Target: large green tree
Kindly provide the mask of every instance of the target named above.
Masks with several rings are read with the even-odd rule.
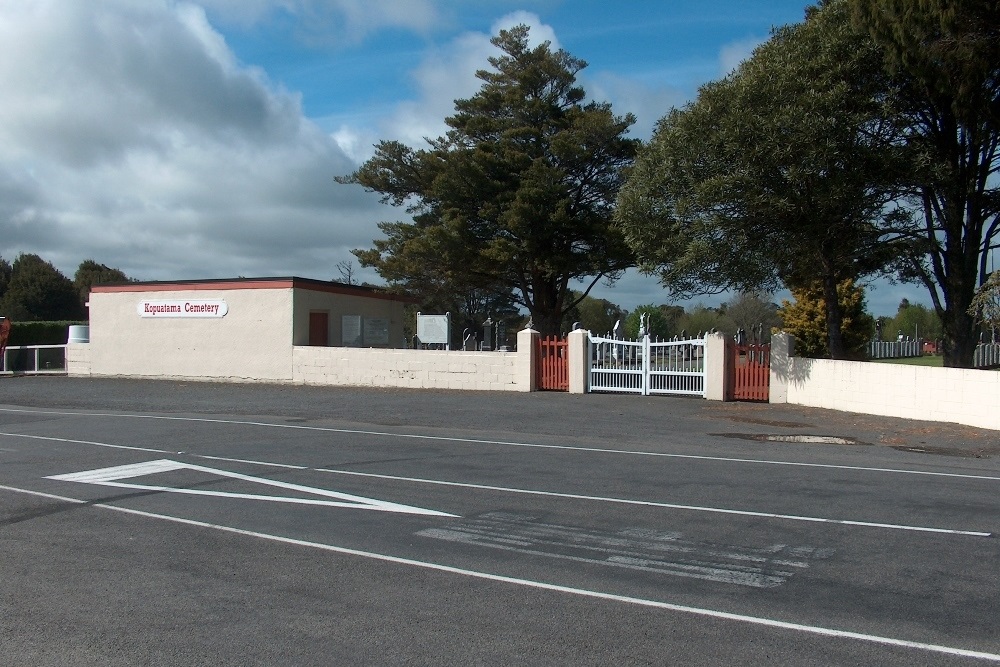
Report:
[[[5,260],[1,255],[0,258],[0,299],[2,299],[6,291],[11,278],[12,270],[10,263]]]
[[[650,144],[642,152],[619,198],[618,221],[645,271],[658,274],[664,285],[676,293],[770,290],[780,286],[819,286],[824,296],[827,349],[835,359],[851,354],[842,337],[843,315],[837,295],[838,283],[885,271],[900,254],[889,241],[896,242],[905,219],[892,205],[897,175],[905,161],[885,92],[889,79],[881,67],[882,55],[870,37],[852,25],[845,2],[834,0],[808,10],[805,22],[780,29],[730,76],[702,87],[695,102],[662,118]]]
[[[562,331],[570,331],[575,323],[596,334],[604,334],[612,331],[616,322],[624,320],[629,313],[614,302],[590,296],[582,296],[577,293],[572,293],[569,298],[577,302],[575,307],[571,308],[564,316],[562,324]]]
[[[108,283],[128,282],[129,278],[121,270],[98,263],[90,258],[81,262],[74,276],[73,283],[79,295],[81,305],[86,304],[91,289],[94,285]]]
[[[341,183],[356,183],[382,195],[382,202],[405,207],[413,222],[389,222],[379,225],[386,238],[374,241],[374,249],[354,251],[362,265],[374,267],[388,282],[420,291],[428,283],[440,289],[473,288],[505,295],[513,292],[542,334],[557,334],[562,318],[574,305],[570,287],[583,280],[583,296],[601,279],[615,279],[634,259],[611,223],[614,200],[639,144],[625,135],[635,120],[632,115],[616,116],[608,103],[588,102],[575,77],[587,64],[562,50],[553,51],[548,42],[531,48],[528,28],[524,25],[500,32],[492,41],[501,53],[489,59],[491,69],[477,72],[483,86],[473,97],[455,101],[455,113],[445,121],[450,130],[418,151],[391,140],[378,143],[373,157]]]
[[[935,311],[920,304],[912,304],[904,298],[893,318],[879,318],[882,322],[882,340],[896,340],[899,333],[916,338],[933,341],[941,339],[942,329],[940,319]]]
[[[725,304],[725,314],[737,329],[745,331],[750,338],[759,335],[762,342],[770,341],[771,329],[781,326],[781,319],[778,314],[778,306],[774,303],[772,294],[752,292],[744,292],[738,294]]]
[[[0,301],[0,314],[14,321],[33,321],[78,320],[84,318],[84,311],[73,282],[51,264],[35,254],[20,254],[11,265],[11,275],[9,283]]]
[[[912,274],[926,286],[943,325],[944,363],[948,366],[970,367],[977,337],[976,320],[969,310],[977,288],[987,280],[987,260],[1000,232],[1000,182],[997,177],[1000,159],[1000,4],[995,0],[850,0],[857,24],[868,32],[885,53],[886,69],[896,77],[893,102],[905,117],[907,142],[919,152],[909,181],[913,188],[912,200],[922,222],[922,254],[911,264]]]

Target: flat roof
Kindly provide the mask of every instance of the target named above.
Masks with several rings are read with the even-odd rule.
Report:
[[[91,292],[100,293],[170,291],[188,291],[254,289],[303,289],[331,293],[416,303],[418,299],[408,295],[391,292],[385,288],[297,277],[286,277],[229,278],[213,279],[162,281],[141,281],[97,284],[91,287]]]

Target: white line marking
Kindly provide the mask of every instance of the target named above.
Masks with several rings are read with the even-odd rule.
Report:
[[[0,412],[6,412],[68,416],[103,417],[130,419],[142,419],[238,425],[383,437],[429,440],[467,444],[476,444],[571,451],[594,453],[739,463],[817,468],[966,479],[990,481],[1000,481],[1000,475],[982,475],[890,468],[797,462],[789,461],[696,455],[562,445],[553,445],[512,441],[504,441],[402,433],[322,427],[292,424],[279,424],[254,421],[148,415],[134,415],[110,413],[92,413],[48,411],[6,408],[0,408]],[[0,436],[27,437],[20,434],[0,432]],[[164,452],[164,450],[148,449],[144,451]]]
[[[222,457],[188,454],[194,458],[302,470],[400,481],[521,494],[606,502],[692,511],[698,511],[776,519],[855,526],[980,537],[991,537],[992,533],[988,532],[913,526],[781,514],[694,506],[647,501],[542,491],[405,477],[309,467]],[[0,436],[19,437],[129,450],[167,454],[176,453],[160,450],[71,439],[0,432]]]
[[[102,504],[92,504],[93,507],[139,516],[291,545],[317,549],[323,551],[447,573],[478,579],[516,585],[531,588],[700,616],[841,639],[848,639],[884,645],[907,648],[954,656],[974,658],[1000,663],[1000,654],[984,652],[809,625],[695,607],[583,589],[459,568],[445,565],[274,535],[193,520]],[[75,504],[88,504],[87,501],[1,485],[0,490],[27,494]]]
[[[83,444],[106,448],[146,452],[160,454],[175,454],[179,452],[169,450],[112,444],[93,441],[80,440],[48,436],[40,436],[16,433],[0,432],[0,436],[59,442],[74,444]]]
[[[46,478],[56,480],[95,484],[103,484],[110,482],[164,472],[174,471],[185,468],[185,464],[167,460],[159,460],[142,463],[123,465],[75,473],[51,476]]]
[[[384,479],[399,481],[512,493],[643,506],[766,518],[878,528],[981,537],[991,537],[992,533],[988,532],[937,528],[874,522],[834,519],[827,518],[719,508],[617,498],[543,491],[495,486],[433,480],[329,469],[317,468],[317,472]]]
[[[249,476],[238,473],[168,460],[159,460],[45,477],[51,480],[83,483],[120,488],[183,494],[326,506],[431,516],[456,517],[452,514],[384,501],[333,491],[274,480]],[[132,479],[137,477],[179,470],[189,470],[308,494],[338,499],[334,501],[216,491],[119,482],[123,479]]]

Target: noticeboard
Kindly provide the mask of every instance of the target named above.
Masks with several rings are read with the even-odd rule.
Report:
[[[385,346],[389,344],[389,320],[384,318],[365,318],[363,321],[363,344],[366,346]]]
[[[450,314],[438,315],[426,315],[419,313],[417,315],[417,336],[421,344],[438,344],[447,346],[450,341]]]
[[[341,344],[345,347],[360,347],[362,344],[362,318],[358,315],[344,315],[342,318],[342,329]]]

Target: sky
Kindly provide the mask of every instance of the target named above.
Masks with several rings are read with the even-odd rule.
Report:
[[[189,280],[226,277],[297,276],[327,280],[343,279],[337,264],[351,262],[355,280],[381,283],[376,272],[359,267],[350,250],[369,247],[380,235],[377,222],[403,220],[406,215],[356,186],[336,184],[333,178],[353,172],[369,156],[378,140],[398,140],[417,148],[443,133],[455,99],[471,97],[480,87],[475,75],[495,50],[488,40],[501,29],[527,23],[533,42],[547,40],[590,64],[578,77],[591,100],[610,102],[617,114],[634,113],[632,136],[648,141],[658,118],[694,99],[699,85],[726,75],[778,26],[803,20],[805,3],[801,0],[425,0],[49,0],[0,0],[0,256],[11,262],[20,253],[37,253],[71,278],[81,260],[93,259],[141,280]],[[601,284],[591,293],[630,310],[641,304],[675,302],[656,280],[631,271],[612,288]],[[900,300],[930,304],[921,288],[882,284],[868,291],[869,310],[878,315],[893,315]],[[681,305],[715,305],[726,297],[705,297]]]

